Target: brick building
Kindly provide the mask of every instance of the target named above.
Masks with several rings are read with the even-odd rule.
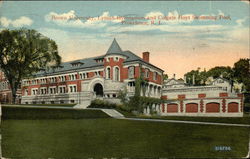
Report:
[[[63,63],[58,67],[47,70],[43,70],[37,73],[33,79],[26,79],[22,81],[22,103],[25,104],[45,103],[49,104],[64,103],[76,103],[83,107],[88,105],[94,99],[98,98],[114,102],[119,102],[118,95],[119,91],[126,88],[129,96],[134,95],[135,85],[135,79],[139,77],[143,72],[145,79],[149,80],[146,91],[146,96],[160,98],[161,94],[162,81],[163,70],[149,63],[149,52],[142,52],[142,58],[129,51],[123,51],[115,39],[114,39],[106,54],[100,56],[89,58],[81,59]]]
[[[0,103],[11,103],[12,101],[12,96],[10,88],[9,83],[6,79],[3,72],[0,69]],[[21,89],[18,89],[17,92],[16,103],[21,103]]]

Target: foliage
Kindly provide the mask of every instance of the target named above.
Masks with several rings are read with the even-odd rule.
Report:
[[[185,74],[186,81],[188,84],[197,86],[198,85],[205,85],[205,82],[208,76],[207,77],[206,70],[200,72],[199,67],[197,70],[193,70]]]
[[[186,82],[190,85],[196,85],[194,86],[201,85],[205,85],[208,80],[210,77],[215,78],[222,77],[230,81],[232,86],[234,82],[243,83],[245,87],[245,89],[248,93],[250,90],[250,68],[249,63],[250,65],[249,59],[241,59],[235,63],[233,68],[232,68],[228,66],[217,66],[213,68],[212,68],[208,71],[205,70],[201,72],[199,67],[197,70],[193,70],[185,74]]]
[[[163,80],[167,80],[168,79],[168,75],[167,74],[163,74]]]
[[[246,92],[250,92],[250,59],[240,59],[239,61],[234,64],[233,71],[234,74],[233,75],[237,81],[244,84]]]
[[[0,65],[1,69],[4,73],[5,76],[9,82],[12,93],[12,102],[15,103],[17,89],[20,83],[23,78],[31,77],[34,73],[51,65],[59,65],[61,61],[61,58],[58,53],[56,43],[52,40],[46,37],[34,30],[21,29],[19,30],[2,30],[0,33]]]
[[[91,101],[91,104],[87,107],[90,108],[101,108],[114,109],[118,106],[117,105],[113,103],[110,103],[110,102],[98,99],[94,99],[96,100]]]
[[[230,80],[232,77],[232,68],[228,66],[227,67],[223,66],[219,66],[212,68],[207,72],[207,76],[210,77],[217,78],[221,76],[226,79]]]

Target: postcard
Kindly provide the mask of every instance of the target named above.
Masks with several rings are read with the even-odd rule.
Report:
[[[235,1],[51,1],[0,1],[0,111],[1,117],[0,146],[0,158],[75,158],[83,159],[182,158],[250,158],[250,92],[249,1],[242,1]]]

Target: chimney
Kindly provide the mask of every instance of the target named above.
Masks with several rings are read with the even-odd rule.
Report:
[[[149,54],[151,53],[147,52],[143,52],[143,59],[144,61],[149,63]]]

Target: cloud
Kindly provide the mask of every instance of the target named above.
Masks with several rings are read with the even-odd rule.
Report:
[[[245,18],[236,20],[236,22],[238,25],[238,27],[242,27],[244,22],[248,19],[246,16]]]
[[[10,27],[8,26],[18,27],[29,26],[33,23],[32,19],[29,19],[31,18],[25,16],[21,16],[20,18],[13,20],[9,19],[5,17],[0,17],[0,24],[4,27]]]
[[[50,22],[52,22],[60,26],[72,27],[79,28],[100,28],[104,27],[108,25],[108,23],[117,23],[123,21],[117,16],[110,16],[108,11],[101,13],[103,14],[97,17],[83,16],[78,16],[74,10],[68,11],[70,12],[60,14],[53,12],[48,13],[50,14],[45,15],[45,21]]]

